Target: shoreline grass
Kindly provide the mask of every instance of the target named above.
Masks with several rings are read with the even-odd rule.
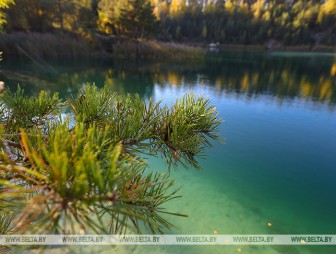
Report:
[[[200,61],[204,59],[209,49],[209,44],[205,43],[185,43],[165,42],[153,40],[147,40],[143,39],[133,40],[125,38],[107,37],[103,39],[98,36],[91,41],[88,41],[81,37],[71,34],[35,33],[16,32],[14,33],[0,35],[0,50],[4,52],[4,57],[17,57],[34,61],[40,63],[47,59],[72,59],[91,58],[104,59],[113,58],[127,60],[162,60],[175,62],[190,61]],[[315,46],[307,45],[281,46],[272,48],[265,45],[217,44],[214,49],[217,51],[225,50],[236,51],[279,51],[318,52],[336,52],[336,47],[320,45]]]
[[[111,56],[116,58],[129,59],[160,60],[177,61],[175,62],[186,61],[195,61],[204,59],[206,52],[204,48],[186,45],[187,44],[179,44],[171,42],[163,42],[151,40],[122,40],[117,42],[112,45],[112,49]]]
[[[85,55],[89,55],[91,47],[89,43],[80,37],[78,36],[67,34],[59,35],[51,33],[36,33],[32,32],[28,33],[22,32],[14,32],[16,33],[4,34],[0,35],[0,48],[3,53],[5,58],[6,55],[12,55],[27,58],[37,59],[56,58],[61,58],[65,57],[74,58],[78,58]]]

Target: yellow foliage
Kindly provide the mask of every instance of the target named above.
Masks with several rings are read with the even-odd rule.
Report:
[[[331,80],[326,80],[322,82],[320,90],[320,100],[322,101],[326,100],[330,100],[330,99],[332,96],[332,85]]]
[[[295,19],[293,23],[293,25],[296,29],[297,28],[301,26],[301,20],[299,19]]]
[[[14,4],[14,1],[12,0],[0,0],[0,8],[4,9],[9,7],[10,4]]]
[[[268,11],[267,11],[263,14],[262,18],[263,20],[268,21],[270,20],[271,16],[270,12]]]
[[[113,78],[110,77],[106,77],[105,80],[104,84],[107,85],[111,86],[111,84],[112,86],[114,82]]]
[[[242,1],[239,3],[239,7],[240,11],[247,13],[248,11],[248,4]]]
[[[336,0],[326,0],[326,1],[321,7],[318,16],[318,22],[322,22],[325,16],[328,15],[336,15]]]
[[[234,11],[234,7],[235,7],[233,2],[231,1],[233,0],[227,0],[224,5],[225,9],[227,9],[229,11]]]
[[[159,18],[163,15],[168,13],[168,7],[166,1],[160,1],[162,2],[155,0],[156,2],[153,4],[154,8],[154,14],[159,21],[161,19]],[[176,9],[175,11],[177,11]]]
[[[300,87],[301,95],[306,98],[310,97],[312,93],[312,85],[307,82],[302,82],[302,83]]]
[[[173,86],[180,85],[181,81],[181,77],[180,77],[176,74],[178,73],[170,72],[168,74],[168,82]]]
[[[287,83],[290,79],[290,75],[286,69],[284,69],[281,73],[281,79],[285,82]]]
[[[314,12],[313,14],[313,10],[309,9],[305,11],[304,16],[305,19],[308,20],[312,19]]]
[[[185,0],[172,0],[170,4],[170,14],[173,15],[179,15],[177,14],[182,13],[184,12],[186,8],[186,4]]]
[[[289,19],[289,15],[286,11],[286,13],[284,13],[281,15],[280,22],[282,25],[286,25]]]
[[[252,80],[253,84],[258,84],[259,80],[259,73],[257,72],[252,75]]]
[[[252,6],[252,10],[255,17],[258,18],[261,16],[263,9],[264,11],[265,4],[264,0],[257,0]]]
[[[250,82],[249,78],[248,73],[245,73],[241,81],[241,90],[244,91],[248,91]]]
[[[7,23],[6,22],[4,11],[3,13],[2,9],[4,9],[9,8],[10,4],[14,4],[14,1],[12,0],[0,0],[0,30],[2,30],[2,26]]]
[[[336,0],[327,0],[322,6],[323,10],[327,15],[336,14]]]
[[[336,63],[334,63],[331,68],[330,74],[332,75],[330,76],[336,76]]]

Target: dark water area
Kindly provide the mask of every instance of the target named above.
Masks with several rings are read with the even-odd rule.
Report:
[[[206,96],[216,107],[224,121],[220,130],[226,144],[214,144],[213,148],[208,150],[206,159],[201,160],[202,171],[186,171],[182,169],[171,173],[178,185],[184,186],[180,193],[184,198],[173,201],[167,206],[171,211],[188,214],[189,218],[170,218],[179,228],[169,233],[182,234],[212,234],[216,230],[220,234],[336,234],[336,109],[336,54],[326,53],[261,52],[224,52],[211,55],[205,62],[176,64],[165,62],[155,63],[113,60],[109,61],[47,62],[18,62],[13,59],[4,59],[1,64],[0,77],[11,89],[15,89],[18,83],[26,90],[27,94],[36,94],[43,89],[59,92],[64,99],[78,92],[86,82],[94,83],[99,86],[109,85],[118,93],[138,93],[144,98],[154,97],[157,101],[162,99],[164,103],[171,104],[179,97],[188,92],[194,92],[196,96]],[[149,247],[140,246],[132,248],[126,247],[119,252],[132,253],[237,253],[237,246],[173,246]],[[336,246],[242,246],[242,253],[336,253]],[[152,159],[150,170],[167,171],[163,163],[158,159]]]
[[[6,84],[15,89],[18,83],[30,93],[36,93],[42,89],[47,89],[60,92],[61,96],[65,97],[71,93],[75,93],[87,82],[93,82],[100,86],[106,84],[112,86],[118,93],[135,92],[143,96],[151,96],[155,85],[167,85],[175,86],[199,84],[212,87],[219,92],[241,94],[248,97],[260,95],[270,95],[280,100],[297,98],[319,102],[325,102],[333,105],[336,101],[335,81],[336,65],[335,54],[328,53],[261,52],[257,53],[245,52],[226,52],[209,55],[207,60],[195,63],[190,62],[177,64],[166,62],[143,62],[132,60],[92,60],[86,59],[69,62],[59,61],[41,61],[23,60],[19,62],[14,59],[5,59],[1,64],[0,77]]]

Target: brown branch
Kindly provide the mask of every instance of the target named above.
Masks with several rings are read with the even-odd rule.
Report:
[[[10,147],[11,146],[17,148],[21,148],[20,144],[14,142],[9,140],[3,139],[1,139],[2,142],[4,146],[4,149],[7,154],[12,161],[16,161],[17,157],[18,156],[14,155]]]
[[[6,145],[11,146],[16,148],[21,149],[21,144],[17,143],[13,141],[4,139],[2,137],[1,141],[4,143],[6,143]]]

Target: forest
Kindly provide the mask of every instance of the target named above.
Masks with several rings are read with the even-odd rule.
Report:
[[[265,43],[275,43],[283,45],[311,45],[312,47],[322,45],[335,45],[336,39],[336,0],[185,0],[64,0],[5,0],[1,6],[2,33],[11,34],[17,32],[32,32],[44,34],[48,33],[60,35],[74,35],[94,43],[104,38],[149,39],[155,39],[161,41],[171,41],[185,43],[210,43],[256,45],[265,45]],[[8,22],[3,22],[5,17]]]

